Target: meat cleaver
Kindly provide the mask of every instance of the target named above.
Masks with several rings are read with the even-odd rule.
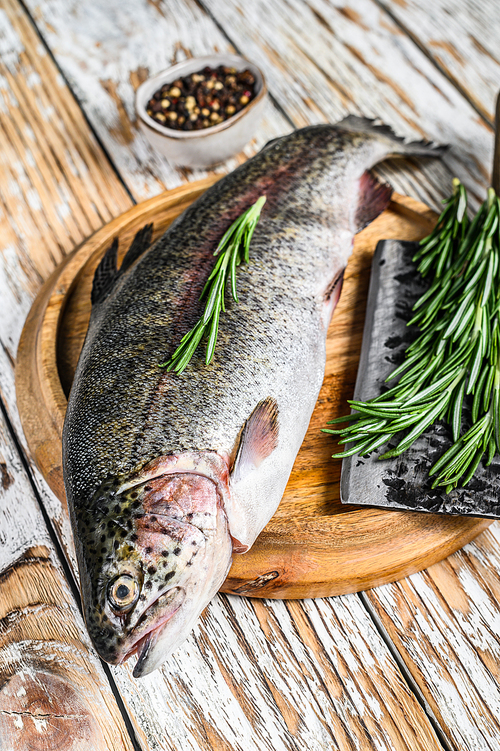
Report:
[[[341,503],[428,512],[500,518],[500,455],[496,455],[491,465],[487,468],[480,464],[473,478],[465,488],[458,488],[446,494],[443,487],[432,489],[432,480],[428,474],[430,468],[452,444],[451,429],[441,420],[432,426],[402,455],[393,459],[379,460],[379,456],[387,450],[385,446],[365,457],[356,455],[343,459],[341,478]],[[356,382],[354,398],[364,400],[377,396],[394,383],[385,384],[385,379],[404,359],[405,349],[418,334],[418,328],[407,326],[413,305],[426,288],[426,283],[417,271],[412,258],[418,247],[418,243],[390,240],[378,242],[373,259],[361,354]],[[402,433],[387,446],[394,447],[401,439]]]

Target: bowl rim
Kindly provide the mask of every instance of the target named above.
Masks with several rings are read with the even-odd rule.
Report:
[[[268,92],[266,79],[263,73],[257,65],[239,55],[214,53],[184,60],[146,79],[138,88],[135,95],[135,107],[137,115],[144,126],[167,139],[178,140],[190,140],[215,134],[229,128],[248,114],[259,103],[265,98]],[[181,131],[166,128],[152,119],[146,112],[146,107],[140,103],[144,89],[155,82],[155,86],[166,82],[171,76],[175,79],[175,74],[179,69],[187,67],[197,69],[213,62],[214,58],[220,59],[220,64],[235,62],[249,67],[261,78],[261,88],[251,102],[244,108],[221,123],[195,131]]]

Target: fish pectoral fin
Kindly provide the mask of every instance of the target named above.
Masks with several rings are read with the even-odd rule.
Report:
[[[117,264],[118,238],[114,239],[112,244],[108,249],[101,260],[95,272],[93,282],[91,297],[92,306],[98,304],[104,301],[110,293],[119,277],[149,248],[151,244],[153,225],[149,224],[143,227],[135,236],[130,246],[123,259],[120,269],[118,271]]]
[[[240,481],[251,471],[259,467],[262,461],[270,455],[278,445],[279,425],[277,404],[275,398],[267,397],[257,405],[246,422],[242,431],[240,441],[231,474],[231,482],[236,483]]]
[[[123,259],[120,269],[120,273],[125,272],[151,245],[152,240],[153,224],[149,223],[142,228],[136,235]]]
[[[379,182],[376,177],[368,172],[364,172],[360,180],[360,186],[358,202],[355,218],[356,233],[360,231],[369,224],[387,208],[392,194],[392,186]]]

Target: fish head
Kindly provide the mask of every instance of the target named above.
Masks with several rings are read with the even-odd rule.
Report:
[[[201,612],[224,581],[231,563],[232,545],[217,483],[209,477],[188,472],[170,472],[136,484],[122,483],[117,492],[110,491],[109,483],[93,507],[92,518],[88,518],[87,535],[80,535],[79,555],[85,616],[90,636],[99,655],[109,663],[120,664],[136,653],[138,658],[133,676],[144,675],[159,666],[172,651],[185,639]]]

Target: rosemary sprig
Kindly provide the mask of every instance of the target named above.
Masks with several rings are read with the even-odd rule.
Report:
[[[431,280],[428,290],[413,307],[414,316],[409,323],[418,325],[421,334],[407,349],[404,363],[391,374],[387,381],[398,379],[397,384],[382,395],[366,402],[351,400],[354,414],[334,420],[329,424],[350,421],[347,427],[323,431],[339,435],[340,444],[348,444],[348,448],[334,456],[340,458],[358,453],[364,455],[386,444],[401,431],[410,429],[395,447],[382,454],[380,459],[398,456],[410,447],[418,437],[438,419],[445,419],[451,425],[454,443],[430,470],[430,475],[436,476],[432,487],[444,486],[447,492],[469,482],[482,459],[489,465],[500,446],[500,335],[499,326],[500,292],[500,202],[493,189],[489,189],[487,198],[470,224],[466,217],[467,199],[465,190],[458,180],[453,180],[453,196],[448,199],[434,231],[422,241],[413,261],[419,261],[418,271]],[[464,396],[472,396],[472,426],[461,436]]]
[[[220,313],[225,311],[225,291],[228,280],[230,282],[231,294],[235,302],[239,303],[236,286],[236,269],[241,263],[249,261],[249,246],[263,206],[266,200],[266,196],[261,196],[252,206],[240,215],[227,230],[214,253],[218,259],[201,293],[200,300],[207,296],[205,308],[203,315],[192,329],[186,333],[169,361],[160,365],[179,374],[183,372],[190,361],[203,336],[208,332],[208,339],[206,351],[206,365],[211,362],[217,341]]]

